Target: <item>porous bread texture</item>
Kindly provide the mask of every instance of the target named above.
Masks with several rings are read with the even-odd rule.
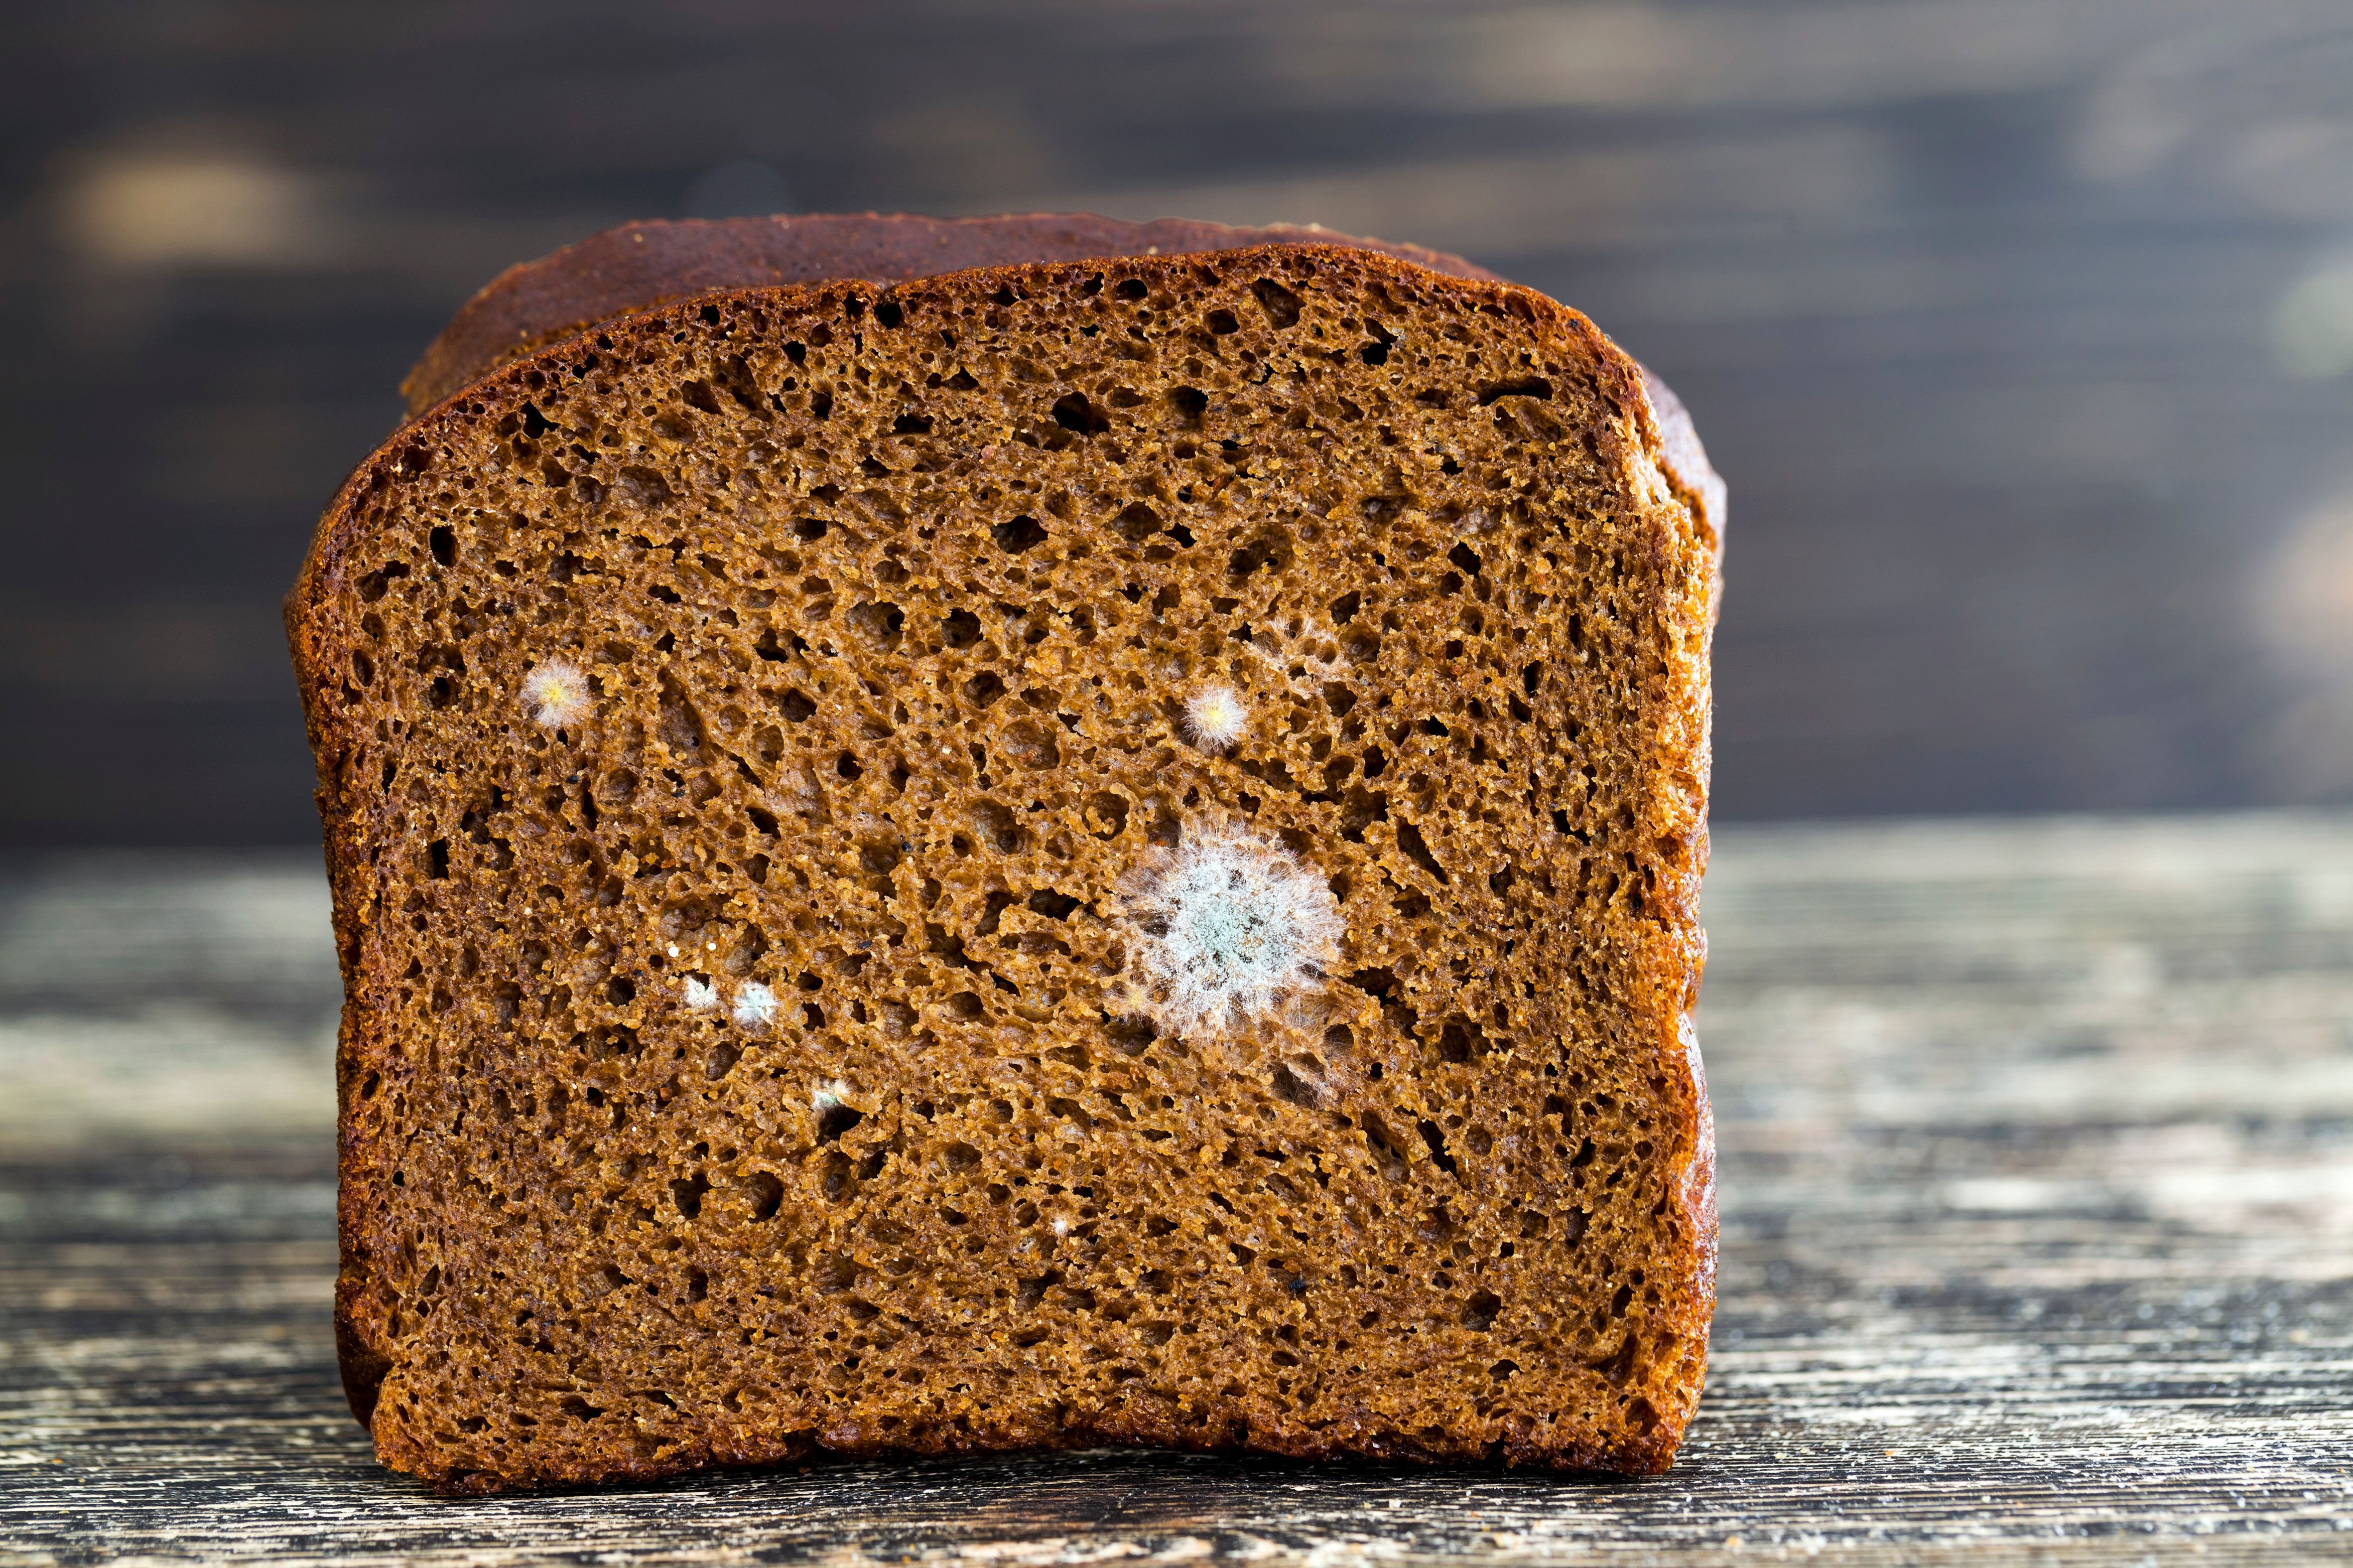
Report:
[[[464,304],[402,383],[411,418],[490,370],[598,322],[702,291],[851,279],[899,282],[976,268],[1117,256],[1170,255],[1224,250],[1278,241],[1312,241],[1379,251],[1449,275],[1501,281],[1463,258],[1413,246],[1292,226],[1244,228],[1179,218],[1134,223],[1070,212],[954,219],[868,213],[780,215],[719,219],[656,220],[622,225],[503,272]]]
[[[607,326],[494,374],[400,432],[337,497],[288,609],[321,780],[344,984],[339,1335],[347,1385],[385,1462],[455,1492],[854,1453],[1123,1443],[1656,1470],[1669,1463],[1700,1392],[1714,1279],[1713,1147],[1687,1014],[1698,984],[1715,532],[1668,475],[1640,373],[1581,317],[1536,295],[1327,247],[1282,245],[1205,257],[1144,258],[705,296]],[[1171,1009],[1149,963],[1188,846],[1256,863],[1304,932],[1296,963],[1222,1021]],[[1189,703],[1221,687],[1247,711],[1228,744],[1202,745]]]

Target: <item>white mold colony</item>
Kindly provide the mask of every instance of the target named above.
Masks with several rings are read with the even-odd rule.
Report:
[[[1205,751],[1221,752],[1230,747],[1241,735],[1249,719],[1249,709],[1243,699],[1229,686],[1214,685],[1197,692],[1187,703],[1185,710],[1187,727],[1197,743]]]
[[[1272,1016],[1284,1000],[1319,985],[1325,966],[1335,959],[1344,924],[1329,886],[1282,848],[1232,824],[1194,827],[1188,825],[1180,848],[1163,853],[1130,878],[1121,892],[1125,913],[1139,931],[1140,1009],[1166,1029],[1196,1037],[1239,1031]]]
[[[578,668],[568,661],[558,659],[538,664],[524,679],[521,689],[527,717],[543,728],[552,730],[577,724],[590,710],[590,700],[586,681]]]

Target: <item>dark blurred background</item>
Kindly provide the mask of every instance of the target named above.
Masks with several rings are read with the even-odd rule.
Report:
[[[2210,806],[2353,799],[2353,7],[2341,0],[1764,0],[1535,5],[1198,0],[327,5],[280,0],[11,5],[0,97],[0,845],[290,843],[314,839],[310,770],[275,610],[333,485],[396,420],[396,382],[456,305],[503,267],[629,218],[776,211],[1089,209],[1118,216],[1308,222],[1457,250],[1583,309],[1682,393],[1733,493],[1728,588],[1716,664],[1717,814],[1730,818]]]

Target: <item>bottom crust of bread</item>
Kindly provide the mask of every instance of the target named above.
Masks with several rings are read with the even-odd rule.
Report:
[[[1662,1474],[1671,1468],[1680,1437],[1662,1432],[1637,1446],[1572,1445],[1550,1447],[1517,1437],[1452,1443],[1396,1430],[1370,1419],[1310,1434],[1257,1430],[1237,1417],[1213,1437],[1188,1425],[1122,1415],[1075,1425],[1011,1426],[978,1432],[896,1435],[886,1440],[839,1429],[787,1433],[651,1455],[618,1450],[541,1472],[516,1475],[477,1470],[437,1470],[395,1455],[378,1455],[389,1467],[415,1475],[436,1493],[454,1497],[643,1482],[713,1469],[757,1469],[872,1459],[937,1458],[1023,1452],[1125,1449],[1238,1456],[1311,1462],[1526,1468],[1559,1473]]]

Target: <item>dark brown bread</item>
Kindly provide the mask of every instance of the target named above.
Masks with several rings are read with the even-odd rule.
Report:
[[[353,477],[324,520],[288,615],[316,750],[345,979],[340,1331],[347,1384],[385,1462],[459,1491],[853,1452],[1125,1442],[1659,1469],[1672,1458],[1703,1374],[1715,1238],[1707,1109],[1686,1021],[1703,956],[1706,683],[1721,502],[1669,450],[1641,374],[1580,317],[1527,291],[1328,245],[1279,246],[708,294],[602,326],[488,375],[409,425]]]
[[[1507,281],[1463,258],[1408,244],[1335,233],[1313,225],[1243,227],[1175,218],[1136,224],[1084,214],[1034,214],[958,219],[867,213],[794,215],[711,220],[656,220],[620,226],[538,259],[512,267],[467,302],[414,365],[402,386],[411,419],[488,371],[596,324],[704,291],[855,279],[896,283],[961,269],[1096,258],[1207,253],[1280,241],[1335,245],[1392,256],[1450,277],[1494,282]],[[1679,398],[1645,367],[1641,369],[1660,437],[1660,462],[1713,531],[1723,527],[1726,494]]]
[[[1451,276],[1500,280],[1464,259],[1415,247],[1290,226],[1248,229],[1187,220],[1129,223],[1086,215],[1019,215],[957,220],[871,213],[644,222],[609,229],[543,258],[512,267],[466,303],[412,369],[402,388],[412,418],[485,372],[591,324],[702,291],[855,279],[896,283],[969,268],[1095,258],[1208,252],[1278,241],[1334,243],[1383,252]]]

